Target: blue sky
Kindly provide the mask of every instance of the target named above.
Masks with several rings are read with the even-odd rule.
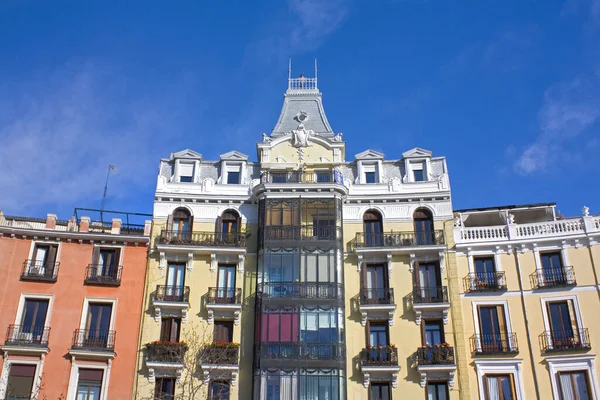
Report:
[[[50,211],[67,220],[75,207],[99,208],[108,164],[115,164],[119,172],[111,176],[107,208],[128,211],[151,212],[159,158],[185,148],[195,149],[211,160],[234,148],[256,159],[255,143],[275,126],[286,87],[288,58],[292,57],[294,74],[312,74],[313,58],[319,59],[319,83],[329,121],[336,132],[343,132],[349,159],[367,147],[384,152],[387,158],[399,158],[403,152],[417,145],[447,157],[455,208],[556,201],[563,215],[580,215],[583,204],[599,213],[600,89],[600,0],[319,0],[215,1],[137,2],[4,0],[0,5],[0,206],[5,214],[43,216]]]

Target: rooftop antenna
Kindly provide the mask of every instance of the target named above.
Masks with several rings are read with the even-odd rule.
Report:
[[[292,62],[292,61],[290,57],[289,61],[288,72],[288,79],[291,79]]]
[[[314,64],[314,75],[316,81],[317,78],[317,70],[318,72],[317,65],[317,60],[315,57]]]
[[[107,190],[108,182],[111,170],[115,172],[117,172],[116,166],[111,164],[108,166],[108,170],[105,184],[103,197],[101,205],[100,212],[101,221],[103,222],[103,210],[104,210],[107,193]]]

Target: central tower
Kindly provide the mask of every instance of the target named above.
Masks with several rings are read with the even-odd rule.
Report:
[[[321,399],[336,400],[345,398],[346,375],[344,291],[342,235],[342,200],[347,194],[342,171],[335,166],[344,162],[345,144],[341,139],[341,134],[335,135],[326,119],[316,78],[289,78],[284,104],[276,125],[270,135],[263,134],[263,141],[257,145],[261,172],[260,181],[253,191],[259,204],[258,217],[258,273],[256,293],[256,318],[254,376],[254,398],[260,400],[283,399]]]

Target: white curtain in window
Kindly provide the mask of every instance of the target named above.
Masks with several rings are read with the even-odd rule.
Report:
[[[489,400],[500,400],[498,384],[498,378],[496,377],[487,377],[487,386],[488,390]]]
[[[305,259],[306,259],[306,282],[316,282],[317,280],[317,258],[316,256],[312,254],[308,254]]]
[[[318,314],[316,313],[306,313],[305,318],[303,318],[303,323],[301,329],[303,330],[312,331],[316,331],[317,329],[317,318]]]
[[[590,396],[588,390],[587,380],[584,372],[578,372],[580,373],[576,373],[574,378],[576,387],[575,390],[578,395],[578,400],[586,400],[590,399]]]
[[[331,316],[329,312],[320,312],[319,315],[319,328],[321,329],[326,328],[330,328],[332,324],[331,323]]]
[[[44,247],[39,247],[35,250],[37,250],[35,262],[33,270],[37,273],[43,274],[45,271],[45,264],[44,266],[46,256],[48,249]]]
[[[574,389],[572,385],[571,378],[571,374],[567,373],[563,373],[565,374],[559,374],[560,384],[562,395],[562,399],[565,400],[575,400],[575,394]]]

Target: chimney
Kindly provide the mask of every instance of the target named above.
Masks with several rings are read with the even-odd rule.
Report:
[[[145,222],[144,231],[143,235],[146,236],[150,236],[152,227],[152,221],[150,220],[146,220]]]
[[[56,214],[49,214],[51,213],[47,214],[46,225],[46,227],[45,228],[49,230],[55,230],[57,217]]]
[[[84,216],[80,218],[79,232],[84,233],[85,233],[89,232],[90,218],[91,217],[86,217]]]
[[[118,218],[113,218],[112,221],[112,225],[111,234],[114,234],[119,235],[121,232],[121,228],[122,220]]]

